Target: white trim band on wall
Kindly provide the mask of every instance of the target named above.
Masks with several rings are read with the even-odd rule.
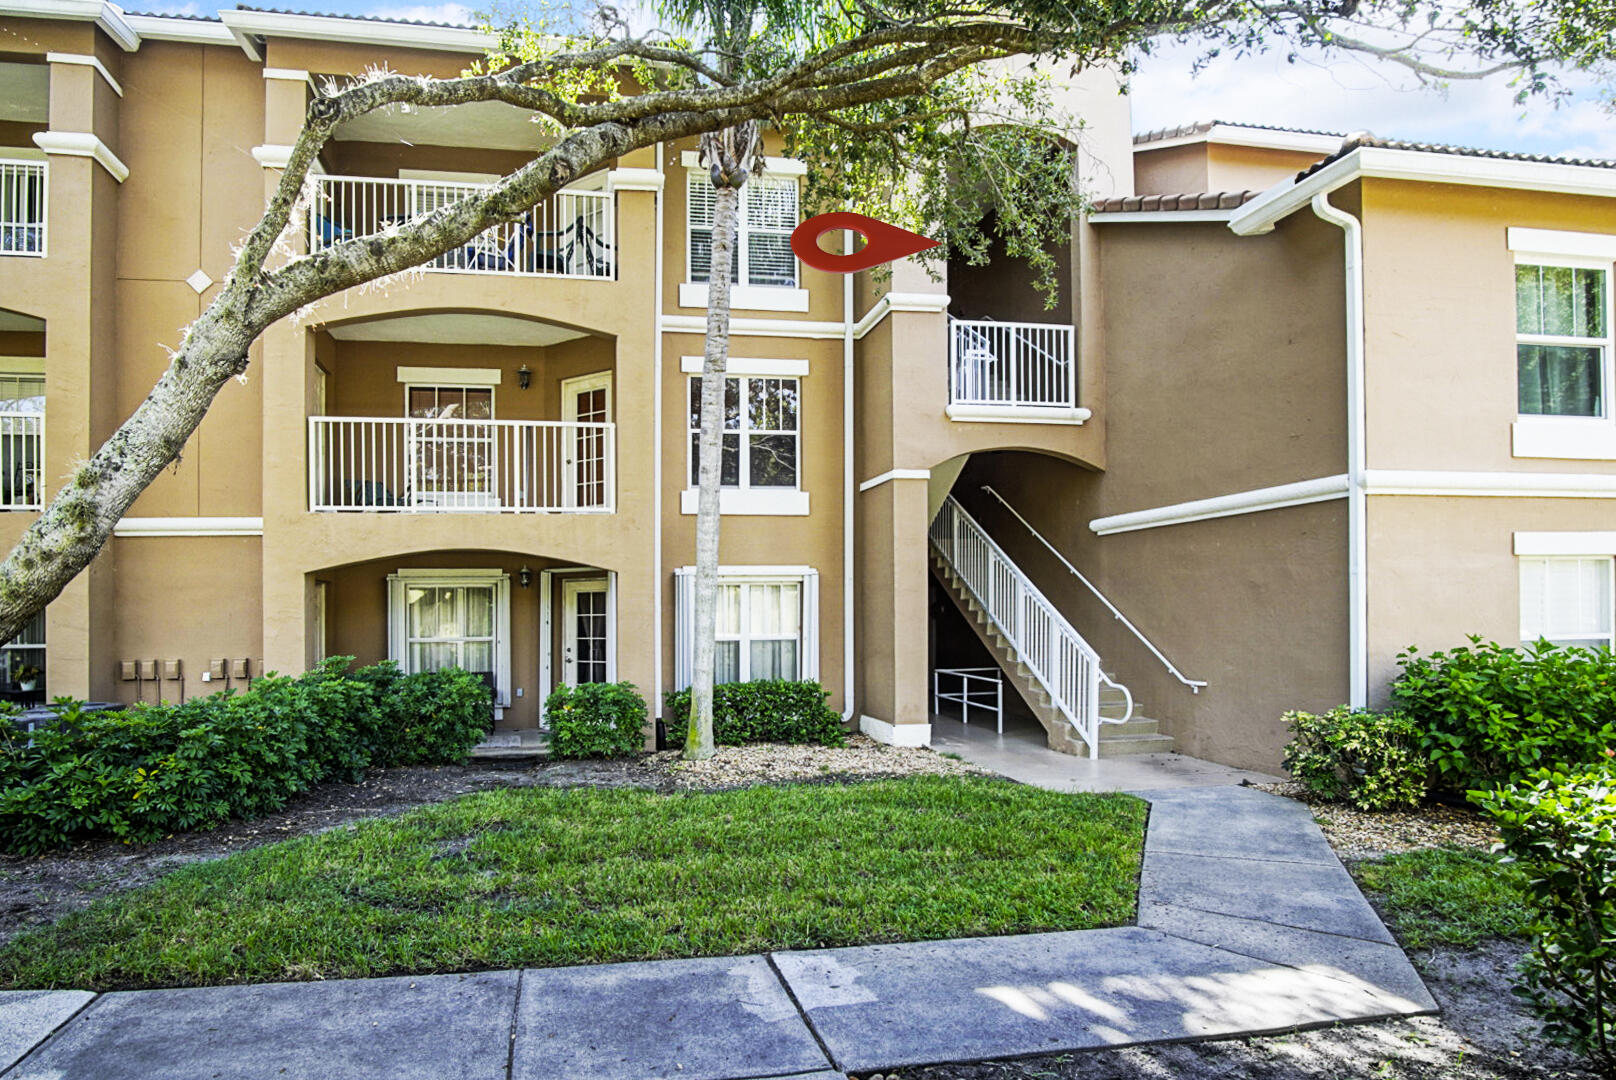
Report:
[[[834,322],[779,319],[733,318],[730,325],[732,337],[756,336],[761,337],[782,337],[841,340],[845,332],[845,324]],[[705,335],[706,321],[704,316],[672,314],[663,314],[658,322],[660,330],[667,333],[682,333]]]
[[[1608,262],[1616,261],[1616,234],[1510,227],[1507,231],[1508,248],[1512,253],[1550,257],[1561,256],[1581,256],[1595,258]]]
[[[99,58],[93,55],[55,52],[46,52],[47,63],[54,63],[89,66],[96,70],[119,97],[124,96],[124,91],[117,79],[112,75]]]
[[[152,537],[261,536],[263,532],[263,517],[189,517],[125,517],[114,524],[114,535],[118,537]]]
[[[727,360],[725,372],[727,376],[768,377],[806,377],[809,373],[809,361],[805,359],[753,358],[732,357]],[[704,366],[704,356],[681,356],[680,371],[686,374],[701,374]]]
[[[915,479],[922,480],[929,480],[931,474],[929,469],[893,469],[868,479],[860,484],[858,490],[863,493],[891,480]]]
[[[1616,474],[1400,470],[1368,469],[1365,475],[1366,492],[1371,495],[1497,497],[1616,498]]]
[[[35,132],[32,138],[35,144],[48,155],[88,157],[94,159],[119,183],[126,181],[130,170],[106,145],[98,136],[87,132],[52,131]]]
[[[1541,532],[1514,532],[1513,537],[1514,554],[1521,556],[1616,556],[1616,531],[1545,531]]]
[[[1100,536],[1264,511],[1343,498],[1348,494],[1346,474],[1268,487],[1093,519],[1088,526]]]
[[[401,366],[396,369],[396,382],[407,384],[502,386],[502,368],[470,368]]]

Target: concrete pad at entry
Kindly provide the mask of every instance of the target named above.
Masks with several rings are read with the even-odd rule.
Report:
[[[66,1077],[92,1077],[96,1080],[356,1080],[501,1080],[505,1074],[518,979],[516,971],[477,974],[106,993],[58,1035],[7,1075],[7,1080],[59,1080]]]
[[[774,954],[781,973],[841,1069],[851,1071],[1040,1054],[1147,1042],[1270,1032],[1346,1020],[1368,1019],[1420,1011],[1419,1003],[1397,1001],[1349,973],[1325,965],[1315,970],[1287,967],[1142,928],[1125,928]]]
[[[1233,785],[1221,788],[1132,792],[1152,803],[1145,852],[1174,853],[1268,859],[1338,865],[1339,861],[1313,819],[1311,809],[1299,801]]]
[[[830,1065],[768,962],[761,955],[531,970],[524,972],[511,1080],[641,1080],[676,1077],[680,1080],[745,1080],[819,1073]]]
[[[1339,861],[1332,865],[1252,859],[1147,852],[1141,875],[1140,903],[1160,903],[1391,944],[1396,943]]]
[[[1161,904],[1145,903],[1140,905],[1138,925],[1287,966],[1321,969],[1327,967],[1344,970],[1396,1001],[1413,1003],[1423,1010],[1436,1011],[1437,1005],[1412,965],[1398,946],[1277,925],[1255,919],[1234,917]]]
[[[0,1072],[4,1072],[94,998],[94,994],[82,991],[0,991]]]

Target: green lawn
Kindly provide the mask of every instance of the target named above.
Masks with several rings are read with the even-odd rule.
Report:
[[[1486,851],[1461,848],[1436,848],[1419,850],[1359,863],[1352,869],[1361,886],[1371,894],[1405,948],[1426,948],[1438,945],[1469,946],[1490,938],[1528,938],[1531,913],[1520,892],[1521,871]]]
[[[987,778],[919,777],[859,784],[766,786],[712,793],[657,794],[641,790],[498,790],[197,865],[18,938],[0,953],[0,987],[112,989],[544,966],[1107,926],[1133,919],[1146,805],[1126,795],[1063,795]]]

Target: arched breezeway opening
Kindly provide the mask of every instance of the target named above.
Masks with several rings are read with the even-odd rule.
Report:
[[[483,676],[496,693],[495,735],[517,743],[542,729],[544,698],[557,686],[618,679],[617,574],[609,569],[529,552],[454,549],[387,556],[325,568],[307,573],[307,637],[312,662],[334,656],[352,656],[359,665],[391,660],[408,673],[456,666]]]

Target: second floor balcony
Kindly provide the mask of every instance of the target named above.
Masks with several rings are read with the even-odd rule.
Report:
[[[0,411],[0,511],[42,510],[44,496],[43,467],[44,435],[44,415],[35,412]]]
[[[449,250],[424,265],[425,270],[513,275],[608,279],[616,277],[615,195],[605,190],[564,190],[529,210],[519,220],[493,227],[464,245]],[[320,176],[309,215],[309,251],[316,252],[344,240],[385,231],[487,188],[487,185],[449,181],[340,176]]]
[[[955,419],[1055,420],[1079,418],[1073,329],[1072,325],[949,318],[949,415]]]
[[[0,256],[44,256],[46,249],[47,164],[43,161],[6,159],[0,151]]]
[[[615,509],[616,432],[614,423],[535,420],[490,420],[396,417],[315,416],[309,418],[309,510],[320,512],[455,513],[612,513]]]

